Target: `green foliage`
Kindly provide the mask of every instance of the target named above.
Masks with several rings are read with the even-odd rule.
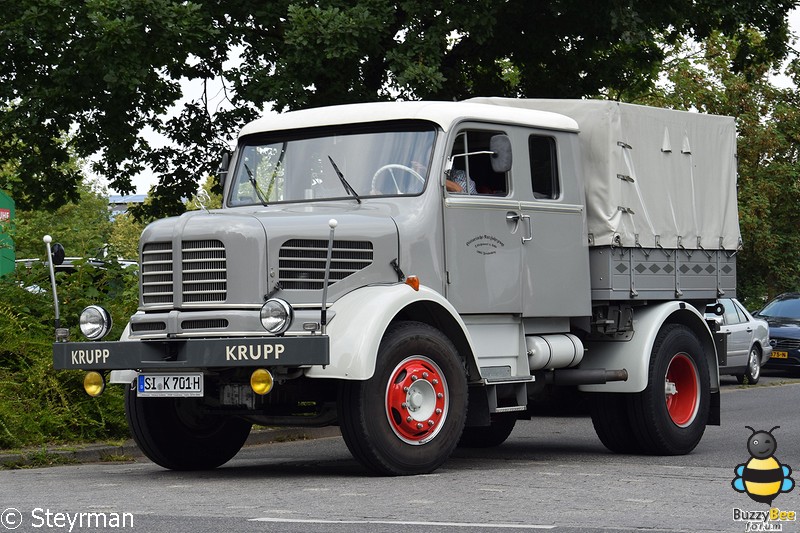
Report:
[[[108,243],[110,255],[130,260],[138,260],[138,245],[140,236],[146,225],[138,221],[129,213],[124,213],[115,217],[112,224],[112,228]]]
[[[112,225],[109,219],[108,200],[103,191],[88,183],[81,183],[78,188],[78,199],[67,203],[52,212],[41,210],[17,210],[16,226],[13,232],[17,259],[44,257],[45,249],[42,239],[44,235],[51,235],[54,242],[59,242],[64,246],[68,257],[99,257],[111,233]]]
[[[206,201],[205,208],[210,209],[217,209],[222,207],[222,193],[217,192],[218,186],[218,181],[215,176],[209,175],[203,183],[201,189],[207,193],[209,197],[209,201]],[[202,209],[201,203],[198,200],[197,195],[195,195],[187,202],[186,207],[187,210],[197,210]]]
[[[738,190],[740,225],[744,248],[737,257],[738,296],[750,308],[759,309],[767,299],[781,292],[800,288],[800,214],[797,208],[800,203],[800,97],[794,88],[781,89],[773,85],[769,77],[775,66],[770,63],[752,64],[740,72],[731,71],[730,65],[740,52],[741,46],[758,46],[762,36],[752,33],[745,42],[714,33],[701,45],[679,45],[674,50],[666,73],[668,81],[660,90],[638,100],[644,103],[736,117],[738,133]],[[798,64],[796,59],[788,71],[796,76]]]
[[[100,398],[91,398],[83,392],[81,371],[54,371],[52,364],[53,322],[54,317],[53,304],[49,289],[48,273],[42,264],[35,264],[29,269],[19,269],[15,276],[0,279],[0,394],[0,448],[12,448],[49,443],[100,439],[128,435],[124,415],[122,391],[117,387],[110,387]],[[74,273],[57,273],[63,326],[69,326],[72,338],[78,338],[77,317],[83,307],[92,303],[103,305],[112,315],[115,325],[111,335],[118,337],[129,316],[136,310],[136,274],[111,262],[104,270],[80,263]]]
[[[67,165],[73,155],[83,159],[100,152],[92,167],[122,193],[131,192],[131,178],[147,166],[160,176],[151,203],[137,208],[137,216],[179,214],[196,190],[198,177],[209,173],[238,128],[269,105],[278,111],[358,101],[425,98],[451,100],[481,95],[573,98],[601,94],[641,94],[654,86],[664,57],[664,48],[687,36],[702,42],[718,30],[740,43],[727,62],[734,72],[746,72],[752,64],[770,64],[787,51],[786,15],[797,0],[683,0],[656,2],[562,0],[558,2],[471,0],[448,2],[424,0],[351,0],[240,2],[157,0],[65,0],[61,1],[19,0],[0,10],[0,46],[5,52],[0,67],[0,188],[11,190],[20,208],[43,206],[51,209],[76,198],[81,172]],[[184,100],[177,114],[164,112],[181,100],[181,81],[201,80],[204,94]],[[152,147],[141,132],[145,127],[170,139],[167,147]],[[227,102],[221,110],[211,101],[220,91]],[[212,79],[222,83],[222,89],[210,89]]]
[[[0,449],[51,443],[127,436],[120,387],[110,387],[100,398],[91,398],[82,390],[83,373],[78,371],[54,371],[52,364],[52,344],[54,340],[54,310],[49,274],[44,262],[31,262],[29,267],[19,266],[14,274],[0,279]],[[18,210],[14,235],[19,257],[44,259],[45,251],[41,236],[48,234],[65,245],[68,255],[81,257],[74,262],[74,272],[57,272],[62,327],[70,327],[72,339],[82,338],[76,320],[84,306],[92,304],[102,305],[111,313],[114,323],[110,338],[117,338],[138,304],[136,269],[124,269],[112,259],[101,269],[88,264],[86,258],[98,255],[112,233],[107,199],[90,184],[81,184],[79,201],[66,204],[54,212]],[[123,249],[126,243],[119,235],[123,221],[115,221],[118,238],[111,246],[114,257],[116,247]]]

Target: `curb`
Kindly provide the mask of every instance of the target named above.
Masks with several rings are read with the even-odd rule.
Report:
[[[120,445],[102,444],[46,446],[7,453],[0,452],[0,470],[7,469],[39,467],[69,464],[107,462],[131,462],[141,459],[148,460],[131,438]],[[244,445],[251,446],[324,438],[337,437],[341,434],[338,426],[329,426],[318,428],[290,427],[278,428],[265,428],[252,431]]]

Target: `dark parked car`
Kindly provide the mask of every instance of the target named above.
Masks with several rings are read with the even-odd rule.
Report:
[[[755,313],[756,317],[766,320],[769,325],[770,342],[773,347],[772,355],[765,368],[773,369],[795,369],[800,368],[800,293],[793,292],[781,294],[772,300],[760,311]]]
[[[768,362],[772,349],[769,343],[768,324],[764,320],[753,317],[736,299],[728,298],[718,299],[722,314],[716,314],[714,306],[710,306],[706,314],[707,318],[715,320],[720,324],[720,331],[727,334],[727,353],[725,358],[720,361],[720,374],[736,376],[739,383],[756,384],[760,377],[762,365]]]

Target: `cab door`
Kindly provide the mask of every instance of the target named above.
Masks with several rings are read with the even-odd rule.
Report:
[[[568,317],[589,316],[591,312],[591,297],[587,227],[580,164],[575,155],[579,153],[577,134],[568,132],[531,131],[515,136],[513,186],[520,204],[522,274],[521,293],[524,317]]]
[[[510,186],[510,173],[496,173],[492,170],[490,157],[488,153],[491,136],[507,132],[480,124],[465,123],[450,136],[448,153],[453,162],[453,170],[445,182],[446,189],[455,189],[452,183],[459,174],[468,177],[467,186],[460,191],[445,190],[444,207],[446,282],[446,297],[461,314],[521,313],[523,300],[520,290],[522,282],[521,262],[522,242],[520,236],[519,205]]]

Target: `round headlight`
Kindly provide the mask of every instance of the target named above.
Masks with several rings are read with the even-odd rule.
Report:
[[[293,311],[291,306],[283,300],[277,298],[268,300],[262,307],[260,313],[260,319],[263,326],[267,331],[275,335],[279,335],[285,332],[291,325],[293,318]]]
[[[112,326],[111,316],[106,310],[96,305],[92,305],[85,308],[80,315],[80,328],[85,337],[91,340],[96,340],[101,338],[108,334]]]

